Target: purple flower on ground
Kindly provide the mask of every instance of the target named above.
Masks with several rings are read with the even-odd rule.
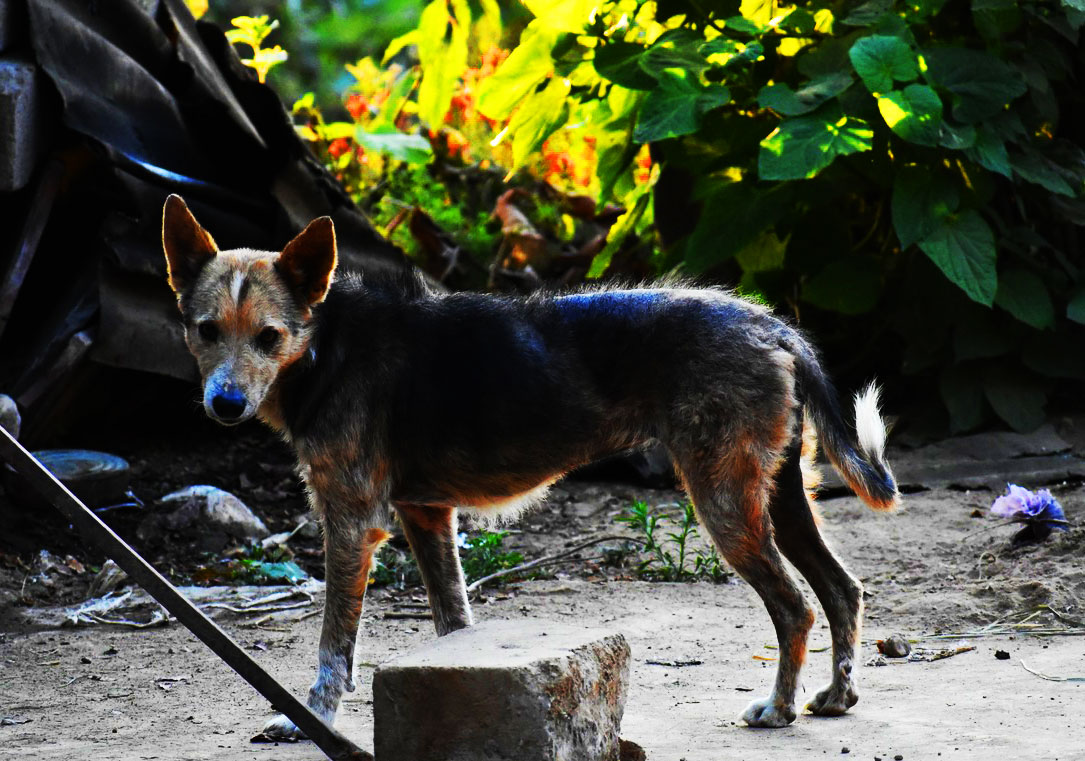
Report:
[[[1044,489],[1034,492],[1014,484],[1008,484],[1007,493],[996,499],[991,508],[991,514],[1014,521],[1032,524],[1041,524],[1050,529],[1066,531],[1067,525],[1063,509],[1048,489]]]

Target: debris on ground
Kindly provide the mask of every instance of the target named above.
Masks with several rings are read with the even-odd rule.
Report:
[[[270,532],[261,519],[257,517],[247,505],[231,493],[210,485],[197,485],[165,495],[157,502],[163,508],[144,519],[137,532],[140,539],[147,542],[160,541],[167,532],[175,532],[197,541],[200,547],[209,551],[221,550],[231,540],[258,540],[269,536]]]
[[[891,658],[900,658],[907,657],[911,651],[911,646],[907,639],[901,634],[894,634],[883,640],[878,640],[876,644],[878,651],[884,655]]]
[[[111,625],[129,628],[147,628],[166,625],[174,620],[145,590],[134,588],[119,593],[115,592],[88,600],[78,606],[55,606],[24,609],[21,614],[28,624],[46,628],[77,627],[92,625]],[[179,587],[179,591],[211,617],[216,619],[225,615],[245,616],[274,614],[313,607],[316,593],[323,589],[323,582],[309,580],[296,586],[284,587],[239,586]]]
[[[128,575],[111,559],[107,559],[91,584],[88,594],[91,598],[100,597],[112,593],[129,582]]]
[[[999,649],[994,652],[994,657],[999,660],[1010,660],[1010,653],[1004,650]]]

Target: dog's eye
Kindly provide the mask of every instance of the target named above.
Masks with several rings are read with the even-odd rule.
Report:
[[[208,342],[212,342],[216,341],[219,335],[219,330],[217,325],[212,321],[206,320],[201,322],[197,326],[197,331],[200,337]]]
[[[256,341],[258,348],[265,352],[270,352],[274,350],[278,344],[280,339],[280,331],[272,327],[265,327],[257,336]]]

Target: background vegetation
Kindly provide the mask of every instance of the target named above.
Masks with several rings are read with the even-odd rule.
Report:
[[[890,380],[889,393],[915,405],[908,417],[916,431],[968,431],[996,418],[1018,430],[1034,429],[1052,409],[1074,404],[1085,372],[1085,287],[1077,228],[1085,223],[1081,32],[1085,0],[887,0],[780,3],[767,0],[544,1],[438,0],[422,6],[399,0],[315,4],[296,1],[264,7],[282,18],[280,41],[292,57],[268,77],[287,99],[304,87],[293,107],[298,127],[381,227],[429,272],[455,288],[527,289],[600,277],[636,279],[674,272],[730,284],[771,304],[815,334],[845,386],[876,373]]]

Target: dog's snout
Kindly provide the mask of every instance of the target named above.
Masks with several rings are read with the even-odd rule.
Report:
[[[247,400],[237,389],[224,389],[215,395],[210,402],[214,413],[221,419],[227,421],[237,420],[243,415],[247,407]]]

